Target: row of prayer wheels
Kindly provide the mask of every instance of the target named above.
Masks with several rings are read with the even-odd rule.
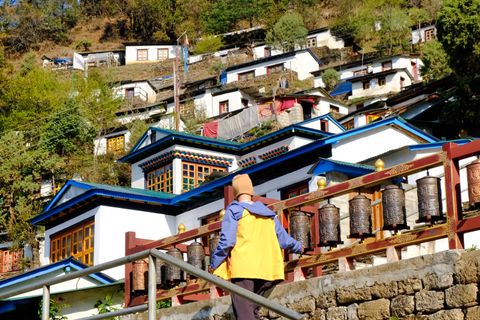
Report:
[[[432,223],[445,220],[442,209],[440,182],[440,178],[430,176],[426,176],[417,180],[418,210],[419,218],[416,222],[421,222]],[[404,229],[408,229],[405,202],[405,190],[398,186],[393,184],[385,187],[382,191],[383,223],[383,230],[391,230],[395,232]],[[350,233],[347,238],[362,239],[375,236],[372,230],[372,211],[371,200],[360,194],[349,200]],[[341,239],[340,224],[340,209],[332,204],[329,203],[322,206],[319,210],[319,246],[324,246],[333,247],[342,243]],[[310,224],[311,218],[309,214],[299,211],[292,211],[290,214],[290,232],[293,237],[302,243],[305,248],[312,248],[310,229]]]
[[[157,260],[156,265],[157,287],[165,289],[173,287],[185,280],[184,272],[178,267]],[[144,292],[148,287],[148,259],[143,259],[133,262],[133,273],[132,290],[135,292]],[[203,245],[199,242],[195,241],[187,246],[187,261],[192,265],[203,270],[206,269],[205,257],[206,257]],[[183,260],[183,254],[179,249],[174,247],[165,252],[169,255],[181,260]],[[216,248],[220,239],[219,235],[215,234],[210,239],[210,252],[213,252]]]

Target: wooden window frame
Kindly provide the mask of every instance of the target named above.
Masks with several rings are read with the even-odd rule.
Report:
[[[279,73],[283,72],[285,70],[284,65],[283,63],[279,64],[273,65],[267,67],[267,75]]]
[[[148,49],[137,49],[137,61],[148,61]]]
[[[340,112],[340,108],[337,106],[331,105],[330,103],[329,108],[329,112],[335,112],[339,113]]]
[[[84,222],[59,233],[52,235],[50,239],[50,263],[54,263],[65,259],[71,256],[85,265],[92,266],[94,261],[94,219],[90,219]]]
[[[320,130],[323,131],[328,132],[328,120],[320,120]]]
[[[429,28],[424,31],[424,41],[426,42],[430,41],[435,38],[435,33],[434,28]]]
[[[221,114],[225,113],[229,111],[229,100],[223,100],[225,101],[220,101],[219,104],[219,114]]]
[[[309,192],[308,186],[308,182],[306,181],[301,181],[303,182],[296,183],[290,186],[286,187],[281,190],[281,199],[283,200],[287,199],[304,194]]]
[[[317,38],[315,37],[309,37],[308,39],[307,37],[306,43],[306,47],[308,48],[317,47]]]
[[[159,191],[167,193],[173,193],[173,163],[169,163],[155,168],[145,173],[146,179],[146,189],[148,190]]]
[[[393,68],[393,64],[392,60],[390,60],[382,62],[382,71],[392,70],[391,69]]]
[[[378,80],[378,85],[381,86],[385,86],[386,84],[386,78],[384,77],[379,77]]]
[[[157,60],[164,61],[162,60],[167,60],[169,57],[169,49],[167,48],[158,48],[157,51]],[[165,53],[167,54],[164,54]]]
[[[241,81],[251,80],[255,78],[255,70],[251,70],[251,71],[240,73],[238,73],[238,80]]]
[[[366,80],[368,81],[362,81],[362,86],[364,91],[365,90],[370,89],[370,80]]]
[[[0,250],[0,274],[10,272],[19,271],[23,268],[21,268],[21,263],[23,256],[23,251],[21,250],[17,250],[15,251],[8,249],[4,250]]]
[[[380,118],[380,116],[379,115],[371,114],[367,114],[366,117],[366,122],[367,124],[372,122]]]
[[[195,188],[199,186],[203,182],[205,181],[205,178],[213,172],[217,171],[222,172],[227,172],[227,168],[218,166],[197,163],[185,161],[182,161],[182,192],[186,192]]]
[[[106,138],[107,150],[107,154],[116,154],[123,153],[125,150],[125,135],[118,135],[116,136],[108,137]]]

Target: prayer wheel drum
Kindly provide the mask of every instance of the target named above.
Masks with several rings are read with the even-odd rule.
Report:
[[[357,238],[362,239],[373,236],[372,231],[372,222],[371,217],[372,211],[371,204],[371,200],[365,196],[361,194],[357,195],[349,201],[350,230],[349,238]]]
[[[187,248],[187,259],[188,263],[189,263],[195,267],[203,270],[204,269],[205,261],[205,252],[202,244],[198,242],[192,242]]]
[[[166,272],[166,265],[162,260],[158,259],[156,259],[156,279],[157,287],[161,288],[165,286]]]
[[[216,234],[214,234],[210,239],[209,248],[210,252],[210,256],[214,253],[218,245],[220,239],[220,235]]]
[[[383,220],[384,218],[383,230],[391,230],[395,231],[403,229],[408,229],[406,221],[406,215],[405,198],[404,189],[403,189],[396,185],[387,185],[382,192]]]
[[[132,287],[133,291],[143,291],[147,290],[148,286],[147,284],[148,280],[148,259],[142,259],[133,262],[133,281]]]
[[[300,211],[291,211],[289,217],[290,231],[290,235],[295,239],[301,243],[303,248],[311,248],[310,243],[311,245],[311,238],[310,229],[311,231],[310,222],[310,214]]]
[[[170,264],[167,264],[166,271],[166,280],[169,285],[174,285],[179,283],[182,279],[182,273],[181,269],[177,267]],[[183,256],[180,250],[176,248],[173,248],[169,250],[168,249],[167,254],[178,259],[183,260]]]
[[[480,204],[480,159],[477,159],[472,162],[466,166],[468,186],[469,203],[471,206]]]
[[[340,228],[340,212],[338,208],[332,204],[326,204],[319,209],[320,240],[320,246],[327,246],[334,247],[338,244],[344,243],[341,241]]]
[[[442,205],[440,183],[440,178],[429,176],[427,176],[416,180],[417,186],[418,205],[419,219],[415,222],[432,222],[440,220],[443,220]]]

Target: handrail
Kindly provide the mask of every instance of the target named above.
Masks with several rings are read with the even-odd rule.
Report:
[[[44,288],[43,301],[43,306],[44,310],[48,310],[49,306],[50,286],[56,284],[108,269],[144,258],[149,257],[149,280],[148,301],[149,319],[155,319],[156,303],[156,290],[155,261],[152,257],[157,258],[167,263],[175,266],[197,277],[212,283],[221,288],[229,291],[243,297],[280,315],[288,319],[298,320],[303,318],[303,315],[287,308],[280,304],[262,297],[223,279],[197,268],[186,262],[171,256],[156,249],[149,249],[117,259],[90,267],[51,279],[45,280],[35,280],[27,284],[15,286],[0,293],[0,300],[37,289]],[[140,311],[144,311],[147,307],[143,306],[138,308],[133,307],[103,315],[96,315],[92,317],[88,317],[83,319],[101,319],[115,315],[132,313]],[[48,312],[41,317],[46,320],[48,319]]]

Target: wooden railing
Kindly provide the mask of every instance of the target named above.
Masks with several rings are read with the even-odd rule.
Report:
[[[402,248],[448,237],[449,249],[464,249],[464,233],[480,230],[480,216],[465,218],[463,216],[460,188],[460,170],[459,161],[468,157],[480,155],[480,139],[462,146],[451,143],[445,144],[441,152],[365,175],[286,200],[278,200],[256,197],[276,212],[284,226],[288,230],[288,215],[290,209],[306,211],[312,213],[311,234],[313,248],[299,259],[296,255],[285,256],[286,281],[295,281],[322,274],[322,266],[334,264],[340,272],[354,269],[354,260],[379,253],[390,261],[401,260]],[[382,184],[391,183],[392,179],[411,175],[435,167],[443,167],[445,185],[443,186],[446,196],[446,223],[420,225],[411,230],[401,231],[393,234],[382,231],[383,219],[380,197]],[[369,194],[372,201],[372,224],[376,233],[375,237],[354,241],[339,247],[326,249],[319,246],[318,208],[323,200],[331,199],[360,190]],[[221,221],[214,222],[170,237],[154,241],[136,238],[133,232],[126,233],[126,255],[148,249],[169,249],[174,245],[183,252],[187,252],[185,242],[198,238],[207,237],[221,229]],[[157,300],[172,299],[173,304],[180,304],[185,301],[190,301],[213,298],[225,294],[204,281],[193,280],[180,287],[157,291]],[[132,296],[131,280],[132,263],[125,268],[125,306],[134,306],[146,302],[146,296]],[[225,187],[225,205],[233,201],[233,193],[231,187]],[[206,255],[210,254],[206,247]]]

